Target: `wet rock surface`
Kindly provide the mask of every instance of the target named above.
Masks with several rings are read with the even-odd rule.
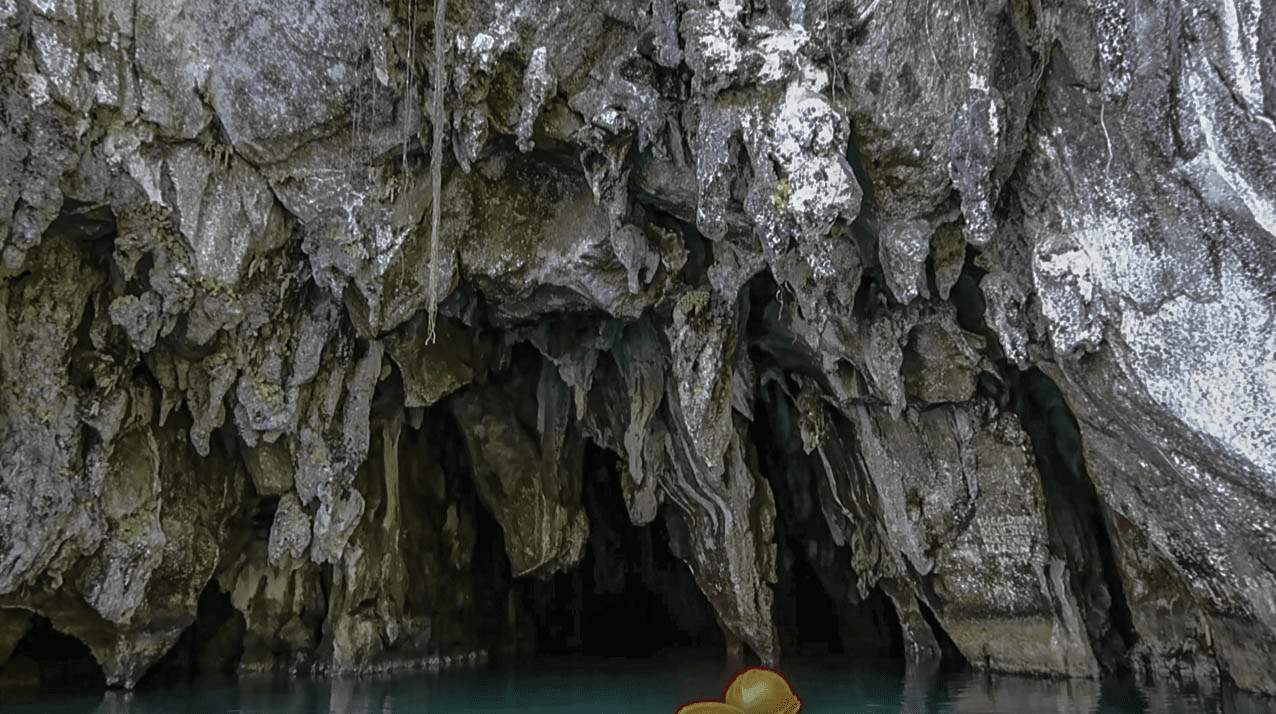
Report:
[[[772,664],[810,637],[922,659],[956,655],[979,668],[1077,677],[1126,670],[1276,692],[1276,356],[1276,199],[1276,67],[1266,46],[1276,11],[1264,3],[969,0],[966,4],[826,1],[451,2],[444,18],[428,3],[236,1],[207,8],[158,0],[133,5],[0,0],[0,505],[0,681],[30,679],[35,639],[75,637],[112,686],[134,687],[148,672],[380,671],[558,648],[600,647],[587,630],[607,610],[644,612],[647,646],[709,645]],[[434,27],[442,29],[444,65],[434,64]],[[428,109],[437,86],[446,110]]]

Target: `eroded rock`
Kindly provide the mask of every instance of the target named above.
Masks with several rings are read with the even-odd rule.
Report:
[[[223,592],[230,603],[208,651],[222,664],[241,643],[240,671],[364,671],[440,661],[481,647],[513,652],[536,640],[522,577],[574,573],[594,527],[613,544],[625,523],[590,524],[581,496],[585,440],[616,457],[589,477],[617,480],[630,526],[660,526],[697,585],[696,605],[649,567],[644,576],[687,628],[705,618],[770,663],[790,639],[771,589],[799,557],[815,568],[849,639],[858,607],[895,608],[907,651],[933,657],[949,639],[977,667],[1083,677],[1125,667],[1275,692],[1276,572],[1272,292],[1274,80],[1261,46],[1270,18],[1225,4],[1006,3],[825,2],[454,3],[445,19],[423,6],[322,1],[301,10],[270,0],[244,0],[203,8],[152,0],[138,5],[0,2],[1,98],[0,185],[0,607],[2,652],[33,612],[86,644],[112,685],[133,686]],[[428,136],[444,140],[440,232],[429,229]],[[446,115],[424,118],[423,98],[442,88]],[[434,20],[444,29],[443,67],[432,63]],[[614,564],[594,564],[607,590],[623,580]],[[771,449],[796,465],[779,477]]]
[[[459,395],[452,401],[454,412],[465,434],[475,466],[474,477],[486,505],[503,525],[506,548],[515,574],[548,573],[576,564],[582,556],[589,526],[580,499],[580,437],[570,431],[571,400],[567,388],[549,362],[537,369],[533,364],[516,370],[505,384],[490,384]]]

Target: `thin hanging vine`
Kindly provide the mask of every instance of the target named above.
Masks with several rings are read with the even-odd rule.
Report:
[[[437,310],[437,247],[441,216],[441,192],[444,122],[444,90],[446,85],[445,64],[445,37],[447,0],[436,0],[434,22],[434,52],[432,113],[431,188],[431,232],[430,236],[428,324],[427,344],[435,342],[435,326]]]
[[[416,33],[415,26],[416,14],[415,10],[416,0],[410,0],[409,9],[409,45],[404,92],[405,102],[411,96],[412,88],[412,78],[415,59],[415,39]],[[405,176],[408,168],[407,163],[410,112],[404,110],[403,115],[403,139],[401,163]]]

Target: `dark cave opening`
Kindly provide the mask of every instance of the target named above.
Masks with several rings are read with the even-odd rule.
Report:
[[[493,515],[485,507],[475,493],[473,497],[476,538],[471,570],[483,585],[475,587],[477,617],[476,630],[479,641],[484,644],[507,642],[511,648],[505,654],[526,653],[531,645],[525,633],[521,633],[510,607],[515,586],[512,574],[512,566],[505,549],[501,527]],[[471,649],[468,642],[446,643],[445,649],[460,650]]]
[[[858,655],[886,658],[895,661],[901,661],[904,656],[904,645],[902,625],[894,604],[880,587],[875,586],[869,589],[867,597],[852,611],[859,616],[858,621],[864,623],[859,631],[872,634],[871,648],[855,650],[855,639],[851,640],[848,651]],[[853,619],[851,631],[856,632]]]
[[[9,660],[0,670],[0,684],[60,693],[103,690],[106,686],[105,675],[88,647],[76,637],[57,631],[48,618],[33,613],[30,628],[15,646]]]
[[[426,408],[422,432],[425,442],[438,449],[444,484],[443,509],[455,509],[459,532],[472,528],[468,565],[463,573],[457,573],[456,596],[444,589],[437,589],[431,597],[432,605],[418,607],[422,612],[436,615],[430,645],[435,652],[449,654],[468,652],[481,648],[492,648],[497,655],[527,654],[531,645],[512,607],[513,580],[511,563],[505,549],[502,526],[483,503],[472,475],[472,467],[461,427],[445,404]],[[447,517],[441,510],[435,528],[442,525]],[[424,494],[429,487],[420,483],[415,492]],[[439,541],[440,556],[450,547]]]
[[[1004,358],[996,334],[986,325],[985,316],[986,302],[979,283],[986,272],[975,264],[976,251],[968,246],[964,264],[961,272],[950,291],[950,299],[956,309],[957,324],[963,329],[987,337],[995,360]]]
[[[902,626],[893,603],[879,586],[869,587],[865,598],[859,598],[855,574],[851,565],[849,548],[811,539],[804,541],[787,534],[780,545],[777,567],[776,600],[775,612],[782,650],[781,661],[804,660],[830,655],[842,655],[873,660],[903,661],[904,647]]]
[[[1047,521],[1052,547],[1067,558],[1074,592],[1081,607],[1091,645],[1105,673],[1123,673],[1129,670],[1128,653],[1136,637],[1098,493],[1086,469],[1079,426],[1057,385],[1040,369],[1034,367],[1021,372],[1016,370],[1010,373],[1012,404],[1032,444],[1046,499]]]
[[[916,602],[924,620],[929,627],[935,638],[940,650],[940,668],[947,671],[962,671],[970,668],[969,662],[943,627],[923,598],[915,597]],[[925,587],[930,588],[929,581]]]
[[[776,596],[776,617],[783,657],[801,659],[829,654],[843,654],[857,657],[902,660],[904,656],[903,630],[892,600],[877,586],[867,588],[867,595],[861,598],[849,546],[835,544],[823,511],[820,484],[826,477],[823,465],[815,455],[804,452],[798,424],[802,416],[779,382],[785,379],[777,369],[776,378],[767,380],[759,393],[751,435],[759,454],[759,465],[772,490],[776,504],[775,540],[778,546]]]
[[[821,654],[841,654],[846,651],[838,615],[832,599],[824,589],[818,575],[794,539],[788,537],[785,547],[785,555],[781,557],[776,589],[777,611],[781,615],[780,628],[783,653],[786,658],[796,654],[799,658]]]
[[[221,590],[215,580],[206,583],[198,601],[195,621],[183,631],[177,642],[138,682],[138,688],[144,688],[176,682],[188,682],[208,676],[230,676],[236,673],[243,650],[244,633],[246,627],[244,618],[232,605],[229,594]]]
[[[527,577],[514,580],[521,604],[535,625],[535,655],[578,655],[617,658],[644,658],[677,651],[713,648],[720,651],[726,645],[708,602],[698,588],[688,567],[672,553],[663,516],[644,526],[631,525],[620,486],[619,458],[587,441],[584,458],[582,494],[591,530],[582,561],[568,572],[559,572],[546,579]]]

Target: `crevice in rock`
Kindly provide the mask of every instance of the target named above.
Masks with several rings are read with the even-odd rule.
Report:
[[[979,284],[987,272],[976,265],[977,249],[968,246],[965,265],[951,295],[960,327],[987,338],[985,354],[999,366],[1000,382],[991,374],[980,375],[979,392],[996,400],[1000,407],[1014,412],[1029,437],[1046,500],[1046,519],[1052,552],[1067,561],[1071,588],[1078,602],[1092,650],[1104,672],[1125,672],[1129,667],[1128,653],[1136,638],[1097,491],[1086,470],[1079,428],[1058,387],[1037,367],[1022,371],[1007,359],[996,333],[985,321],[985,299]]]
[[[403,375],[399,365],[392,359],[386,359],[389,369],[388,373],[377,382],[374,389],[369,411],[370,419],[377,420],[400,419],[400,413],[405,402],[405,389]]]
[[[978,284],[986,272],[974,263],[979,251],[967,245],[965,261],[961,273],[950,294],[950,299],[956,308],[958,325],[963,329],[987,337],[990,348],[1000,356],[1001,348],[996,346],[998,342],[996,334],[990,330],[985,321],[985,299]]]
[[[1031,440],[1046,499],[1047,524],[1053,550],[1067,559],[1073,591],[1076,595],[1095,655],[1106,672],[1120,672],[1129,668],[1128,653],[1135,640],[1135,634],[1098,494],[1086,470],[1079,428],[1058,387],[1040,370],[1034,367],[1022,372],[1013,371],[1009,374],[1014,408]]]
[[[76,327],[74,347],[71,352],[71,358],[68,362],[68,382],[72,387],[90,392],[97,388],[95,369],[97,356],[92,343],[91,330],[96,313],[94,299],[89,299],[85,303],[81,318]]]
[[[699,232],[695,227],[684,224],[678,221],[678,228],[688,253],[687,259],[682,270],[682,278],[686,284],[696,286],[705,284],[708,280],[708,268],[713,265],[714,260],[712,243]]]
[[[747,327],[750,357],[759,368],[773,366],[790,374],[799,374],[814,381],[827,391],[831,389],[828,376],[812,362],[810,352],[792,331],[775,319],[777,313],[775,296],[779,289],[771,271],[765,270],[752,278],[745,288],[750,299]],[[859,375],[851,361],[844,358],[838,360],[839,373]],[[765,439],[758,439],[757,444],[766,443]],[[785,300],[793,299],[786,292]]]
[[[263,496],[255,499],[250,520],[254,538],[263,541],[268,541],[277,508],[280,500],[280,496]]]
[[[87,646],[76,637],[57,631],[48,618],[37,614],[32,616],[29,630],[17,643],[8,661],[0,670],[0,686],[13,687],[50,692],[100,691],[106,688],[105,675]]]
[[[882,310],[899,306],[898,302],[887,285],[884,272],[879,263],[865,269],[862,275],[859,288],[855,298],[855,310],[856,314],[870,319]]]
[[[328,603],[332,602],[334,580],[333,567],[332,563],[324,563],[319,565],[319,573],[318,582],[324,611],[328,611]],[[329,620],[325,617],[321,622],[316,633],[315,642],[319,643],[315,651],[316,657],[331,660],[332,648],[330,625]]]
[[[64,236],[85,246],[88,256],[96,267],[105,269],[111,262],[111,253],[117,229],[115,214],[108,205],[90,203],[69,198],[64,198],[59,215],[45,231],[50,234]]]
[[[474,498],[474,509],[476,540],[472,572],[486,581],[475,587],[476,607],[479,613],[476,624],[476,637],[478,646],[486,647],[495,646],[499,648],[502,643],[512,642],[516,652],[518,643],[516,623],[510,623],[507,616],[509,597],[513,587],[512,568],[503,543],[501,528],[494,516],[483,505],[480,499]],[[462,651],[468,643],[464,642],[445,643],[441,650]]]
[[[942,626],[930,608],[922,598],[916,598],[917,605],[925,621],[930,628],[940,648],[941,657],[940,662],[941,668],[948,670],[962,670],[970,668],[970,664],[962,654],[955,643]]]
[[[873,183],[869,177],[854,122],[852,122],[849,141],[844,155],[862,192],[859,211],[851,225],[851,233],[856,242],[865,274],[865,282],[870,272],[876,271],[878,280],[884,287],[884,278],[881,274],[880,260],[878,254],[879,209]],[[858,299],[856,305],[859,309],[860,303]]]

